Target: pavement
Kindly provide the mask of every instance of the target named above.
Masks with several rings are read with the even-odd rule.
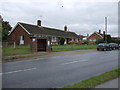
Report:
[[[118,79],[120,80],[120,78],[118,78],[117,79],[111,80],[102,84],[95,87],[96,88],[119,88],[120,89],[118,86],[119,86],[118,83]]]
[[[63,55],[55,55],[48,57],[42,57],[34,59],[32,58],[28,60],[19,61],[15,62],[11,62],[3,63],[2,65],[3,69],[2,69],[3,71],[0,75],[2,75],[3,83],[2,82],[3,88],[61,88],[70,85],[72,85],[81,81],[97,75],[99,75],[107,71],[113,70],[117,68],[118,68],[118,51],[116,50],[112,50],[114,51],[101,51],[87,52],[79,53],[81,52],[68,54],[67,53],[71,53],[69,52],[63,52],[66,54],[60,53]]]
[[[34,59],[38,58],[42,58],[54,56],[56,56],[60,55],[58,56],[63,55],[71,54],[80,53],[92,52],[96,52],[96,49],[91,49],[87,50],[79,50],[69,51],[55,52],[40,52],[28,54],[23,54],[13,55],[7,56],[3,56],[1,60],[3,60],[3,62],[17,61],[26,60]]]

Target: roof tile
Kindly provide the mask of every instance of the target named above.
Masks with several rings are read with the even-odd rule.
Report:
[[[47,35],[56,36],[60,37],[58,36],[62,37],[71,38],[79,38],[79,37],[76,33],[72,32],[68,32],[67,30],[67,32],[57,29],[51,28],[40,26],[28,24],[22,23],[20,23],[29,33],[34,34],[38,34],[43,35],[41,34]]]

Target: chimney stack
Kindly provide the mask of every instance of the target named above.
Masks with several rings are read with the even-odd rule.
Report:
[[[41,26],[41,20],[37,20],[37,25],[40,26]]]
[[[67,31],[67,26],[65,24],[64,29],[64,31]]]
[[[99,30],[99,34],[101,34],[101,30]]]
[[[87,34],[87,37],[89,37],[89,34]]]

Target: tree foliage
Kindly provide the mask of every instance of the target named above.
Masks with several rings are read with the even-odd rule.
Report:
[[[110,35],[107,35],[107,43],[116,43],[120,44],[120,40],[113,40]],[[103,38],[104,39],[100,39],[96,41],[96,44],[102,43],[106,43],[105,39]]]
[[[111,43],[111,39],[112,40],[110,35],[107,35],[107,43]]]
[[[9,30],[10,32],[12,28],[8,21],[2,21],[2,40],[5,41],[8,39]]]
[[[115,43],[120,44],[120,40],[111,40],[112,43]]]
[[[100,39],[96,41],[96,44],[103,43],[111,43],[112,41],[111,36],[109,35],[105,35],[103,39]],[[107,41],[106,39],[107,37]]]
[[[87,44],[88,46],[89,42],[88,41],[83,41],[85,42],[82,44]]]
[[[64,45],[65,39],[63,38],[61,38],[58,44],[60,45]]]
[[[104,39],[100,39],[96,41],[96,44],[103,43],[105,43]]]

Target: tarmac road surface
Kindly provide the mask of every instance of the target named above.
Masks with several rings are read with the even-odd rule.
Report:
[[[61,88],[65,86],[74,84],[86,79],[90,78],[90,77],[98,75],[110,70],[114,70],[114,69],[118,68],[118,51],[116,50],[112,51],[100,51],[81,53],[77,53],[59,56],[54,56],[50,57],[40,58],[33,60],[21,61],[4,63],[3,66],[3,73],[0,73],[0,75],[3,75],[3,88]]]

